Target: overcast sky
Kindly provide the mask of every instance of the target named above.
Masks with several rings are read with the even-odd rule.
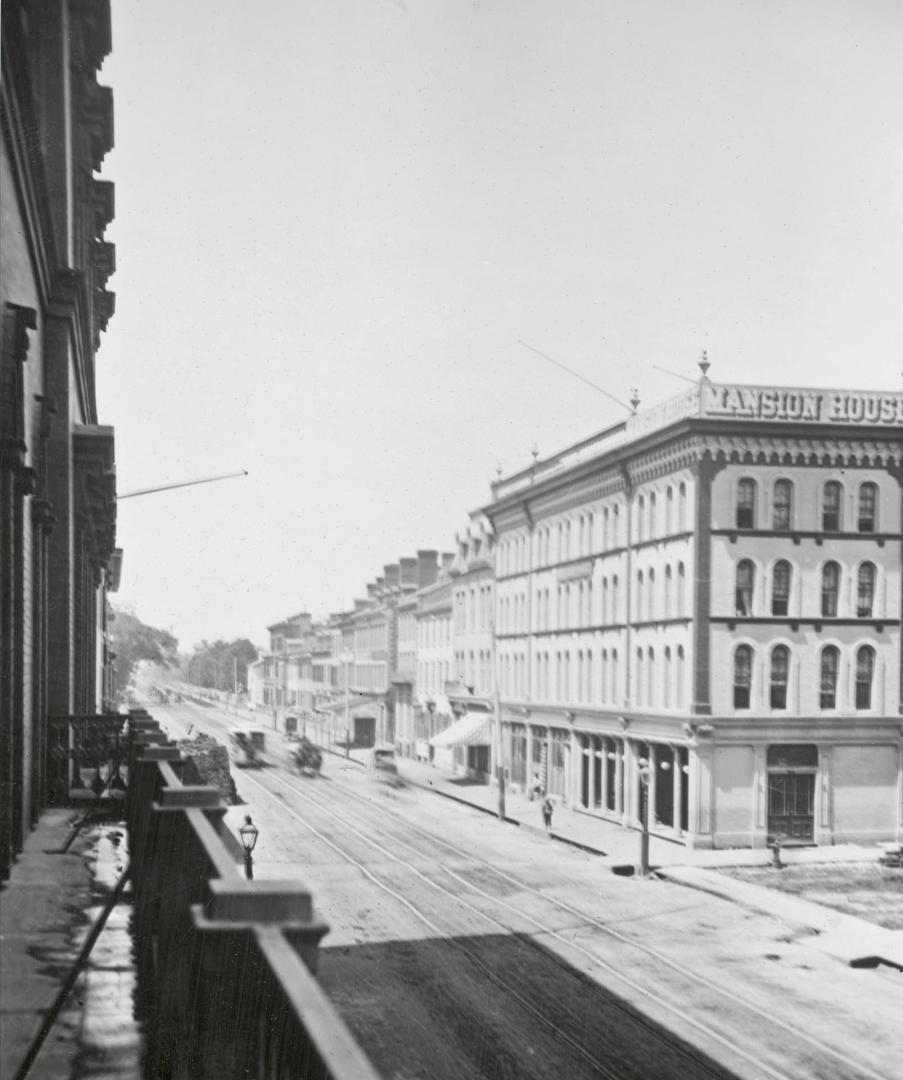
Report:
[[[422,548],[451,549],[469,511],[489,501],[489,480],[527,464],[534,444],[543,456],[624,417],[624,410],[519,344],[522,339],[626,400],[635,386],[645,407],[679,393],[686,385],[653,365],[695,377],[700,349],[707,348],[715,381],[901,389],[903,221],[903,8],[897,0],[545,0],[272,0],[263,6],[230,0],[114,0],[113,51],[100,76],[115,92],[116,144],[103,169],[116,184],[116,312],[98,355],[99,421],[115,426],[119,492],[247,468],[249,477],[122,501],[117,538],[126,553],[118,602],[152,625],[173,629],[184,649],[205,638],[245,636],[263,644],[267,625],[301,609],[320,614],[349,607],[386,564]]]

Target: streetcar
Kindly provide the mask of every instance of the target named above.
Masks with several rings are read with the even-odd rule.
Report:
[[[249,726],[234,728],[230,733],[232,755],[237,767],[260,767],[266,763],[264,755],[266,750],[266,732],[261,728]]]

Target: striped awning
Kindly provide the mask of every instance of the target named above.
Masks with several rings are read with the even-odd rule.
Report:
[[[430,739],[430,744],[434,747],[448,747],[460,745],[490,745],[491,737],[492,717],[490,713],[482,712],[466,712],[462,717]]]

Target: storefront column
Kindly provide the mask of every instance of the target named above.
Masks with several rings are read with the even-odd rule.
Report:
[[[629,739],[625,739],[623,743],[624,749],[621,783],[622,787],[622,808],[621,817],[623,825],[634,825],[639,823],[638,772],[638,756],[636,752],[635,743]]]
[[[690,800],[689,805],[690,827],[690,842],[692,847],[708,849],[714,847],[713,832],[713,770],[714,748],[710,740],[698,741],[690,756]]]
[[[581,741],[573,727],[570,732],[569,745],[570,750],[569,754],[568,785],[567,795],[569,808],[573,808],[582,803],[582,768],[583,758]]]
[[[670,747],[672,758],[672,796],[673,806],[672,825],[675,836],[680,837],[682,834],[681,813],[684,776],[682,769],[680,753],[678,747]]]
[[[524,724],[526,733],[525,740],[525,794],[532,794],[534,768],[532,743],[533,739],[532,726],[527,719]]]
[[[758,848],[765,847],[767,842],[767,810],[768,788],[767,759],[767,747],[763,745],[756,745],[753,751],[753,814],[754,828],[752,840],[752,848]]]
[[[816,780],[814,836],[815,843],[819,845],[829,845],[833,843],[833,786],[832,782],[833,766],[833,747],[818,744],[818,767]]]
[[[648,745],[648,763],[649,767],[647,777],[647,806],[649,827],[652,828],[656,820],[657,788],[658,747],[652,743]]]

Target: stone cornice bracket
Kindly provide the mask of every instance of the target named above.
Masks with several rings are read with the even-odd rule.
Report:
[[[621,715],[618,719],[619,726],[622,731],[627,731],[630,727],[631,722],[629,718],[622,716]]]
[[[11,352],[11,358],[22,363],[26,363],[30,342],[28,331],[33,331],[37,329],[37,314],[34,308],[8,302],[6,306],[12,317]]]
[[[52,504],[48,501],[44,499],[35,499],[32,503],[32,520],[34,527],[44,535],[49,535],[52,531],[56,518],[52,511]]]
[[[109,0],[72,0],[71,6],[73,14],[79,20],[81,33],[79,36],[80,52],[83,59],[92,70],[98,70],[112,49],[111,10]]]
[[[534,519],[528,500],[522,500],[522,509],[530,531],[533,531],[534,527]]]
[[[106,228],[112,221],[115,215],[115,187],[112,181],[96,178],[92,178],[91,188],[92,202],[94,213],[94,235],[98,238],[102,237]]]
[[[619,469],[622,480],[624,490],[629,497],[632,494],[633,488],[633,481],[630,470],[626,462],[621,462],[619,465]]]
[[[102,287],[114,272],[116,268],[115,245],[107,241],[101,240],[95,240],[92,245],[91,254],[92,268],[94,276],[95,291],[101,291]]]
[[[90,162],[95,171],[99,170],[106,155],[114,146],[113,110],[113,92],[111,88],[101,85],[93,79],[85,83],[82,99],[80,113],[89,136]]]

